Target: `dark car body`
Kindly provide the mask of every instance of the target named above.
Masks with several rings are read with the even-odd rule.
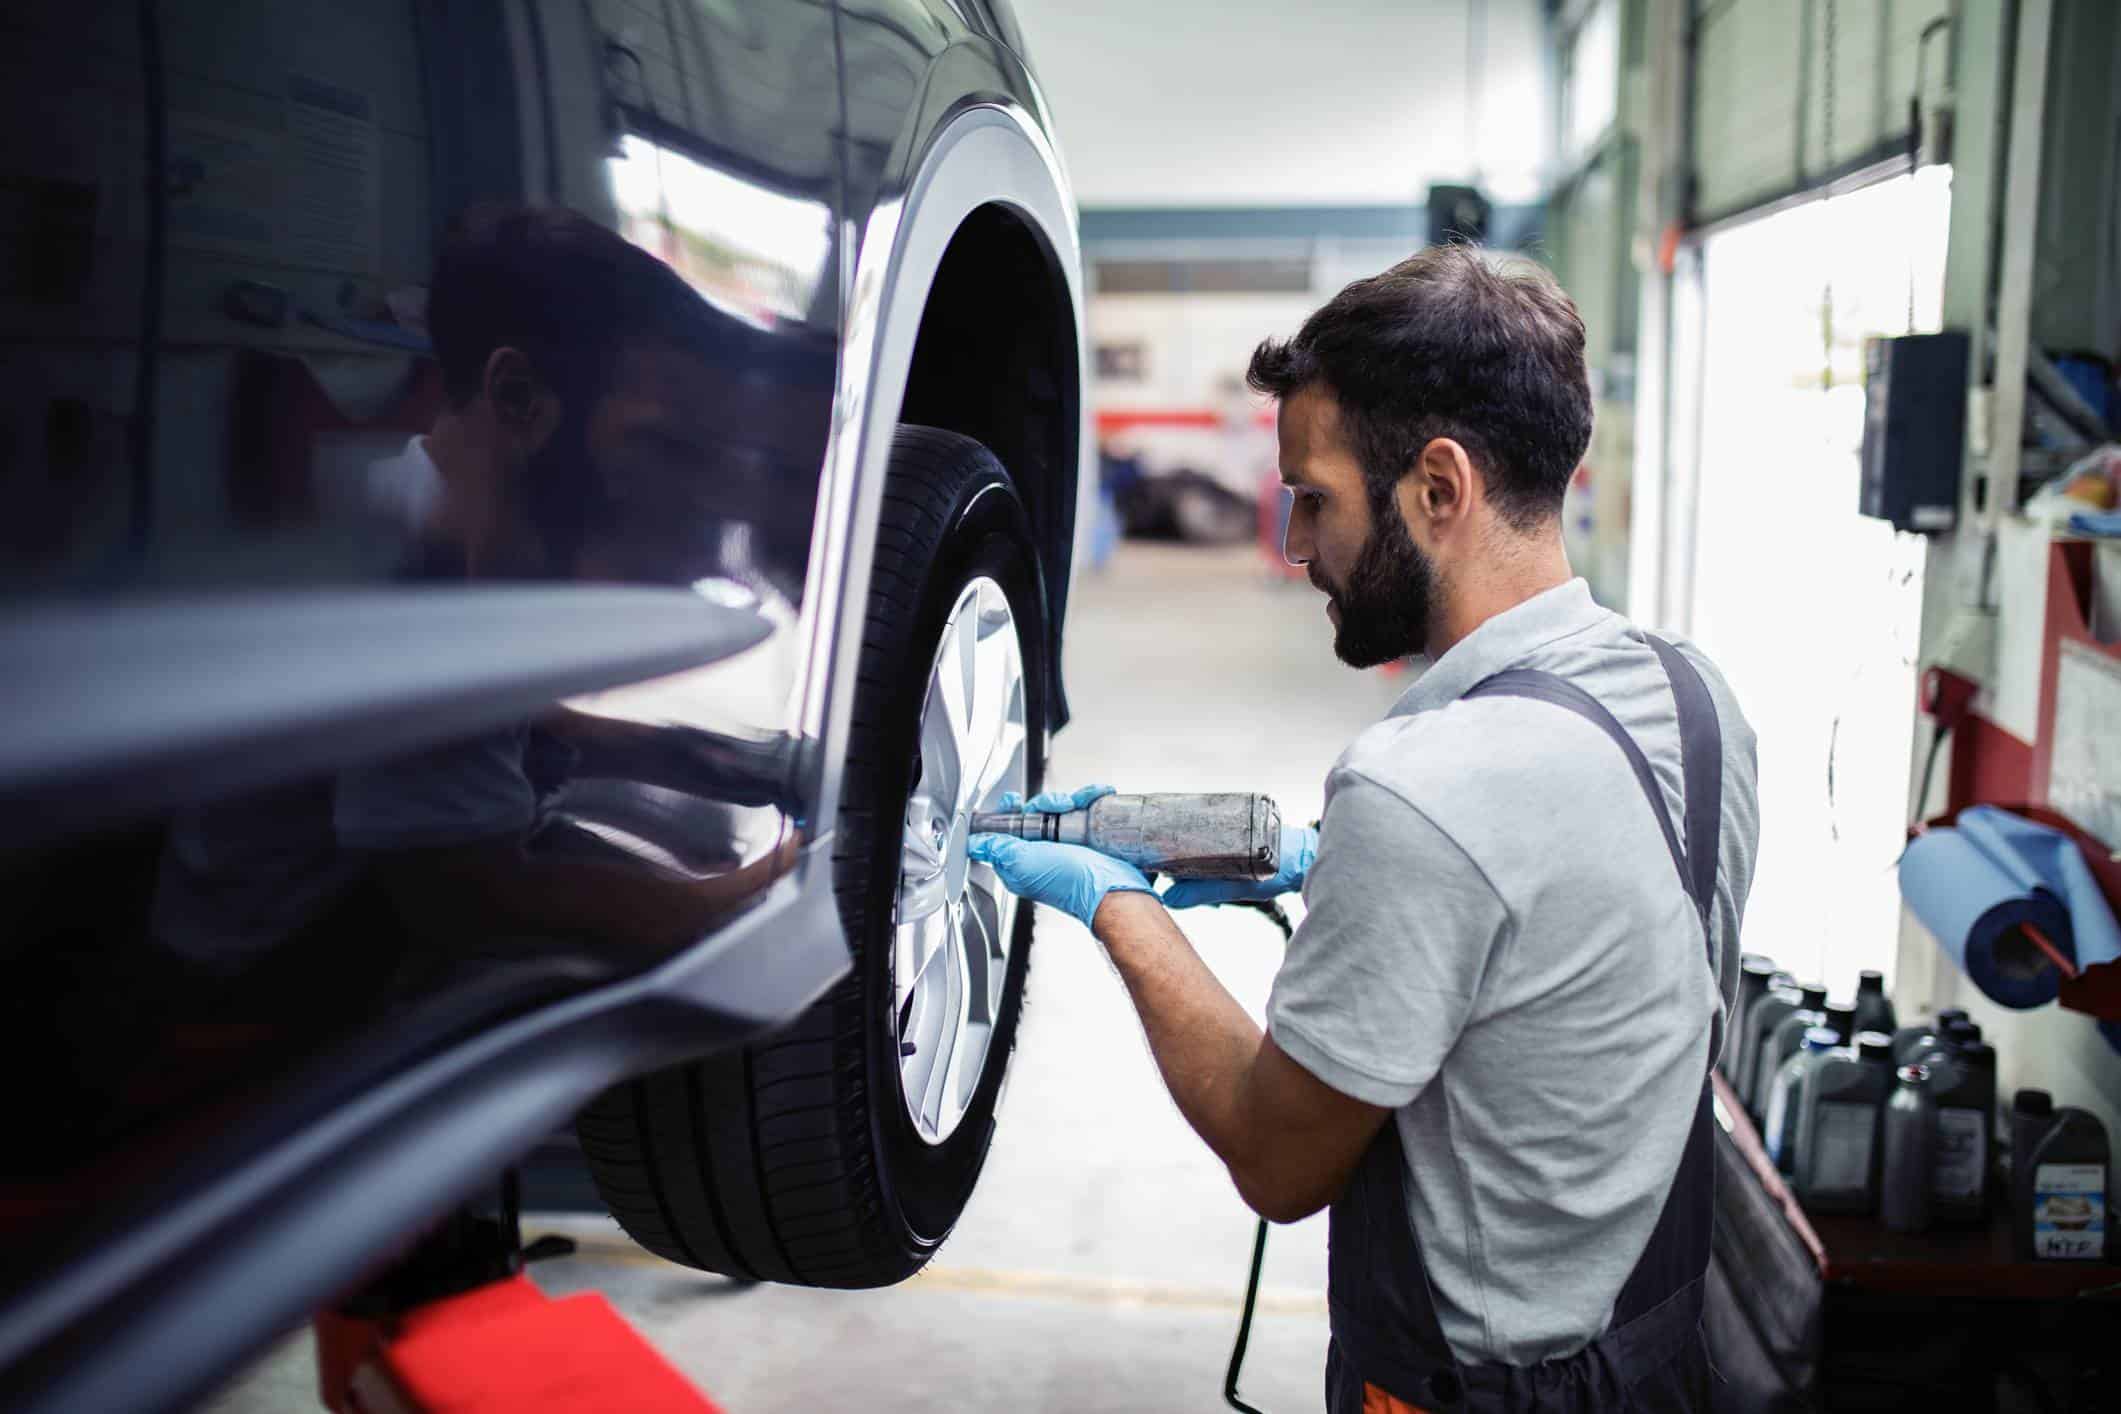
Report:
[[[885,460],[901,421],[976,437],[1008,466],[1037,536],[1055,664],[1084,497],[1080,286],[1072,199],[1013,20],[1001,0],[407,0],[385,3],[38,0],[0,18],[8,130],[0,392],[10,458],[0,490],[0,907],[7,1043],[22,1092],[0,1199],[0,1405],[95,1410],[178,1406],[352,1282],[617,1078],[750,1038],[801,1012],[848,968],[828,855]],[[419,302],[440,242],[467,211],[564,207],[658,255],[697,296],[686,363],[644,376],[602,475],[632,477],[583,574],[520,576],[408,568],[436,475],[409,448],[450,400],[428,363]],[[560,701],[585,731],[551,813],[578,847],[626,856],[563,945],[367,949],[376,902],[301,852],[305,829],[365,791],[369,820],[444,817],[493,781],[478,755]],[[599,947],[596,908],[620,937],[644,910],[656,878],[743,879],[723,914],[672,949]],[[157,1030],[157,1001],[209,971],[243,1002]],[[274,870],[272,890],[246,889],[227,861]],[[605,738],[624,742],[624,769],[586,767]]]

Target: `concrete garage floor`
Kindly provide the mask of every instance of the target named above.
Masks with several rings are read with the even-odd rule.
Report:
[[[602,1290],[686,1375],[734,1414],[858,1407],[873,1414],[966,1409],[1128,1411],[1217,1409],[1248,1258],[1253,1219],[1166,1096],[1119,983],[1089,935],[1064,915],[1040,917],[1025,1020],[987,1173],[953,1238],[922,1276],[891,1291],[845,1293],[734,1285],[660,1261],[635,1247],[606,1219],[526,1217],[526,1233],[565,1232],[581,1240],[580,1253],[532,1269],[548,1291]],[[1127,790],[1263,790],[1294,820],[1316,817],[1324,774],[1349,739],[1388,707],[1407,679],[1348,670],[1332,658],[1322,600],[1303,583],[1271,583],[1255,549],[1207,550],[1133,544],[1078,589],[1069,635],[1069,679],[1076,722],[1056,741],[1050,775],[1056,785],[1105,780]],[[1324,1218],[1273,1231],[1243,1392],[1275,1414],[1320,1408],[1326,1336]],[[1258,1016],[1280,955],[1279,938],[1256,914],[1200,911],[1184,916],[1188,931],[1232,992]],[[260,1414],[314,1407],[308,1336],[294,1335],[207,1405],[216,1414]]]

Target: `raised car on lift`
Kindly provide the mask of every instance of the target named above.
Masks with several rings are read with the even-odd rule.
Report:
[[[0,536],[0,878],[5,1036],[22,1099],[0,1182],[0,1401],[15,1409],[181,1407],[554,1130],[573,1122],[604,1201],[637,1241],[671,1259],[744,1278],[834,1286],[885,1285],[916,1272],[950,1230],[981,1172],[1022,1000],[1032,918],[964,855],[968,812],[1038,785],[1048,735],[1066,721],[1059,652],[1079,526],[1087,526],[1080,281],[1073,201],[1021,38],[1003,0],[517,0],[176,4],[16,6],[0,24],[15,154],[0,409],[12,453]],[[427,529],[454,485],[423,437],[462,396],[434,365],[425,305],[437,259],[462,232],[496,220],[586,222],[652,254],[673,277],[657,328],[682,327],[683,358],[622,387],[603,365],[575,447],[597,551],[572,575],[437,566]],[[535,819],[481,877],[446,825],[495,779],[536,795]],[[641,920],[665,898],[713,900],[669,946],[642,946]],[[441,820],[436,837],[365,841],[353,821]]]

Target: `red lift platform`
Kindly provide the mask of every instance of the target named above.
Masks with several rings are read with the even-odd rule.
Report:
[[[573,1250],[565,1239],[544,1239],[526,1252],[521,1243],[516,1185],[511,1175],[493,1201],[459,1210],[348,1300],[314,1317],[320,1401],[335,1414],[592,1414],[720,1414],[719,1407],[699,1392],[597,1292],[550,1299],[523,1272],[524,1260]]]

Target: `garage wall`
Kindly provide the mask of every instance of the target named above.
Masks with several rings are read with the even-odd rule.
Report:
[[[1596,417],[1593,440],[1568,509],[1567,532],[1572,565],[1585,576],[1599,602],[1625,611],[1629,576],[1629,534],[1635,410],[1635,356],[1639,294],[1633,252],[1636,229],[1636,141],[1632,134],[1616,133],[1555,193],[1549,212],[1547,244],[1551,265],[1584,319]]]
[[[1315,0],[1294,9],[1282,0],[1173,0],[1150,6],[1122,0],[1013,0],[1083,207],[1388,203],[1420,200],[1431,183],[1477,176],[1499,202],[1525,201],[1537,194],[1549,133],[1540,0]],[[1468,81],[1468,39],[1479,61],[1475,79]]]
[[[2116,9],[2109,0],[2055,0],[2030,310],[1997,310],[1994,265],[2001,253],[1995,222],[2006,180],[2015,8],[2006,0],[1962,0],[1952,244],[1947,267],[1946,323],[1969,328],[1988,318],[2028,320],[2035,347],[2114,353],[2121,325],[2113,294],[2121,272],[2114,234],[2121,212],[2121,181],[2116,178],[2116,91],[2121,85]],[[2036,645],[2045,634],[2045,533],[2008,514],[1992,529],[1975,518],[1929,544],[1921,660],[1957,666],[1987,687],[1976,707],[2004,726],[1991,732],[1986,770],[1995,769],[2019,740],[2028,758],[2038,732],[2037,691],[2023,711],[2011,706],[2014,648]],[[2046,1087],[2062,1102],[2093,1109],[2113,1133],[2121,1124],[2121,1059],[2090,1018],[2052,1006],[2017,1013],[1994,1006],[1943,956],[1930,934],[1909,916],[1903,922],[1898,961],[1904,992],[1919,1007],[1966,1006],[1998,1049],[2001,1085]],[[1993,396],[1975,405],[1966,473],[1969,488],[1988,468],[1981,444],[1994,436],[1978,419]],[[1951,743],[1940,775],[1976,754]],[[1927,725],[1918,728],[1917,748],[1928,744]],[[2031,790],[2005,789],[1999,793],[2029,798]],[[1941,787],[1926,808],[1943,808]]]
[[[1947,10],[1950,0],[1695,0],[1695,99],[1692,112],[1693,212],[1703,223],[1814,185],[1831,174],[1886,157],[1906,144],[1922,30]],[[1929,82],[1939,78],[1945,58],[1942,36],[1931,43]]]
[[[2033,341],[2040,347],[2057,352],[2093,351],[2111,360],[2121,358],[2121,199],[2121,55],[2121,4],[2066,0],[2058,6],[2049,79],[2048,110],[2058,118],[2046,128],[2042,169],[2054,178],[2043,183],[2038,220],[2033,297]]]
[[[1646,0],[1577,0],[1555,11],[1548,40],[1556,59],[1556,149],[1562,160],[1549,196],[1544,255],[1583,316],[1595,404],[1594,437],[1563,514],[1571,561],[1601,603],[1624,611],[1628,606],[1639,303],[1639,165],[1642,142]]]

